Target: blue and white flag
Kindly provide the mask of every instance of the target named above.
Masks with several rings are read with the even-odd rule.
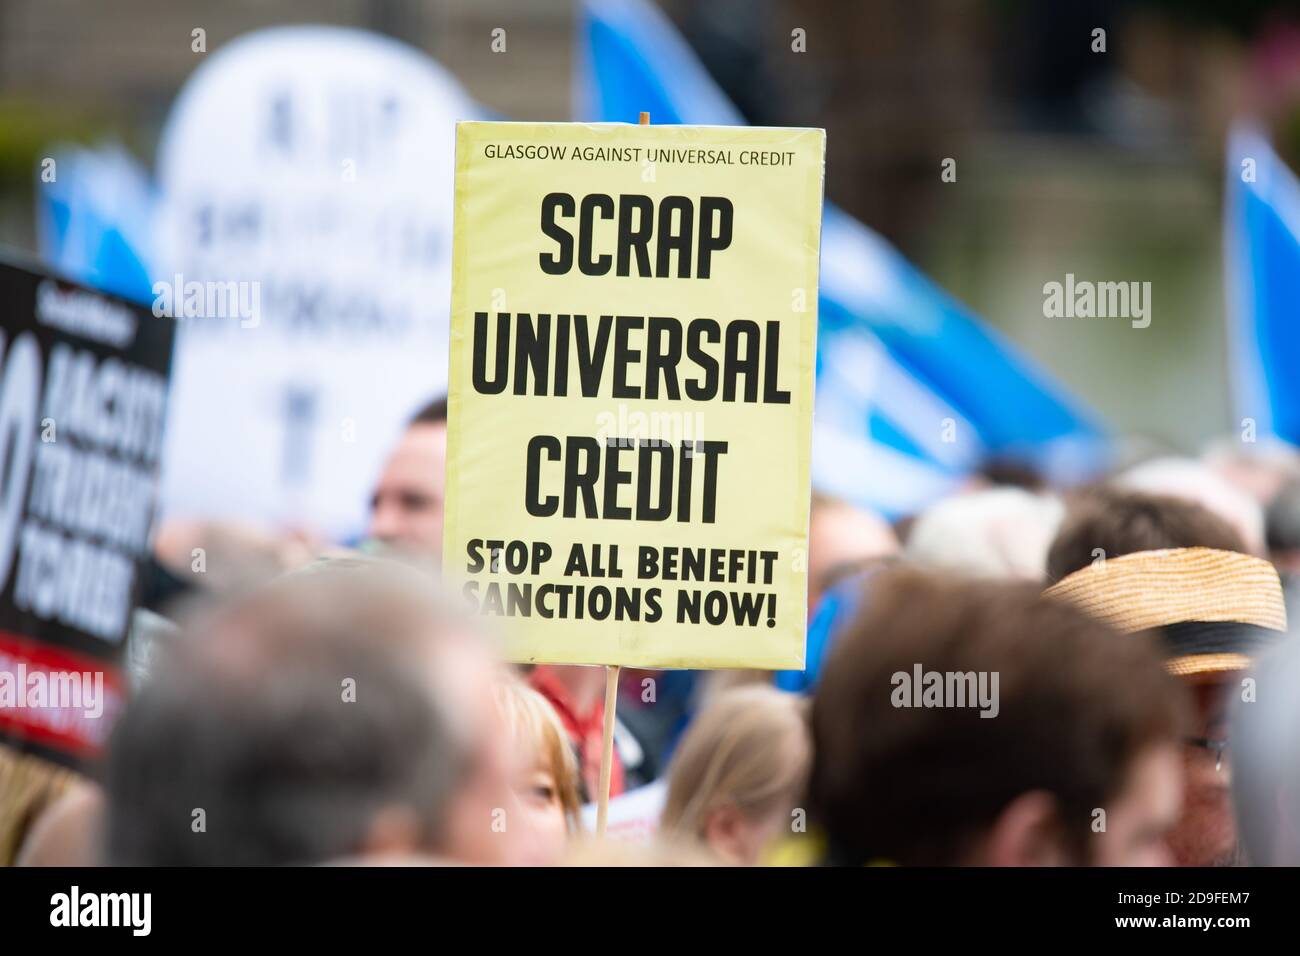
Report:
[[[1235,130],[1229,140],[1225,197],[1225,270],[1227,285],[1232,382],[1235,408],[1244,430],[1253,424],[1256,440],[1279,439],[1295,444],[1300,443],[1300,182],[1258,130],[1244,127]]]
[[[819,310],[817,406],[813,437],[813,485],[893,518],[914,511],[945,493],[989,455],[1028,462],[1058,481],[1083,477],[1101,466],[1104,449],[1103,433],[1089,413],[995,333],[926,278],[881,237],[828,203],[824,215]],[[585,0],[579,27],[574,109],[581,120],[634,122],[642,110],[655,122],[742,126],[745,122],[667,19],[646,0]]]
[[[55,150],[51,167],[42,166],[37,178],[36,216],[40,256],[46,263],[76,280],[145,304],[152,301],[149,252],[155,195],[145,171],[121,146],[107,145],[94,149],[72,146]]]

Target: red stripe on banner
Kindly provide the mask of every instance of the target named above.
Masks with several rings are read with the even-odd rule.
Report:
[[[58,749],[76,757],[94,757],[101,751],[112,723],[124,702],[121,669],[103,660],[43,644],[17,634],[0,631],[0,739],[17,737]]]

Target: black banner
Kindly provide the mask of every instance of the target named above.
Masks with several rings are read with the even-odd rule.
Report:
[[[77,768],[96,756],[121,705],[124,689],[122,660],[154,517],[175,322],[141,306],[41,273],[0,261],[0,551],[0,742]]]

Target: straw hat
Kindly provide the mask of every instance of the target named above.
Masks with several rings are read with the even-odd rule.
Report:
[[[1063,599],[1125,633],[1159,628],[1168,650],[1167,669],[1180,676],[1209,675],[1248,668],[1255,653],[1277,640],[1288,624],[1280,580],[1271,563],[1247,554],[1204,548],[1185,548],[1138,552],[1100,561],[1066,577],[1043,592],[1046,596]]]

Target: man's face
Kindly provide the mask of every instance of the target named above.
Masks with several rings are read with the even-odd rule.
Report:
[[[523,834],[520,820],[513,820],[516,760],[510,730],[496,703],[495,689],[503,678],[502,668],[477,635],[448,634],[432,661],[429,682],[451,718],[467,752],[468,765],[462,785],[448,808],[443,845],[437,849],[448,858],[460,862],[491,865],[509,865],[521,862]]]
[[[842,503],[832,502],[815,505],[811,516],[808,559],[808,615],[812,615],[824,593],[830,573],[840,567],[894,554],[898,549],[897,539],[891,527],[882,519]]]
[[[369,536],[388,545],[426,555],[441,554],[447,432],[444,424],[417,424],[408,428],[387,461],[373,496]]]
[[[1183,747],[1182,761],[1186,797],[1182,817],[1170,836],[1170,845],[1178,866],[1230,865],[1238,861],[1237,840],[1231,797],[1232,774],[1227,751],[1219,755],[1211,748],[1189,744]],[[1217,682],[1193,686],[1197,722],[1192,737],[1206,741],[1226,741],[1228,695],[1234,684],[1230,682]]]
[[[1178,820],[1183,796],[1183,771],[1179,748],[1172,743],[1149,747],[1137,756],[1130,771],[1128,785],[1108,809],[1105,830],[1098,841],[1094,863],[1103,866],[1168,866],[1175,862],[1169,847],[1169,837]]]

